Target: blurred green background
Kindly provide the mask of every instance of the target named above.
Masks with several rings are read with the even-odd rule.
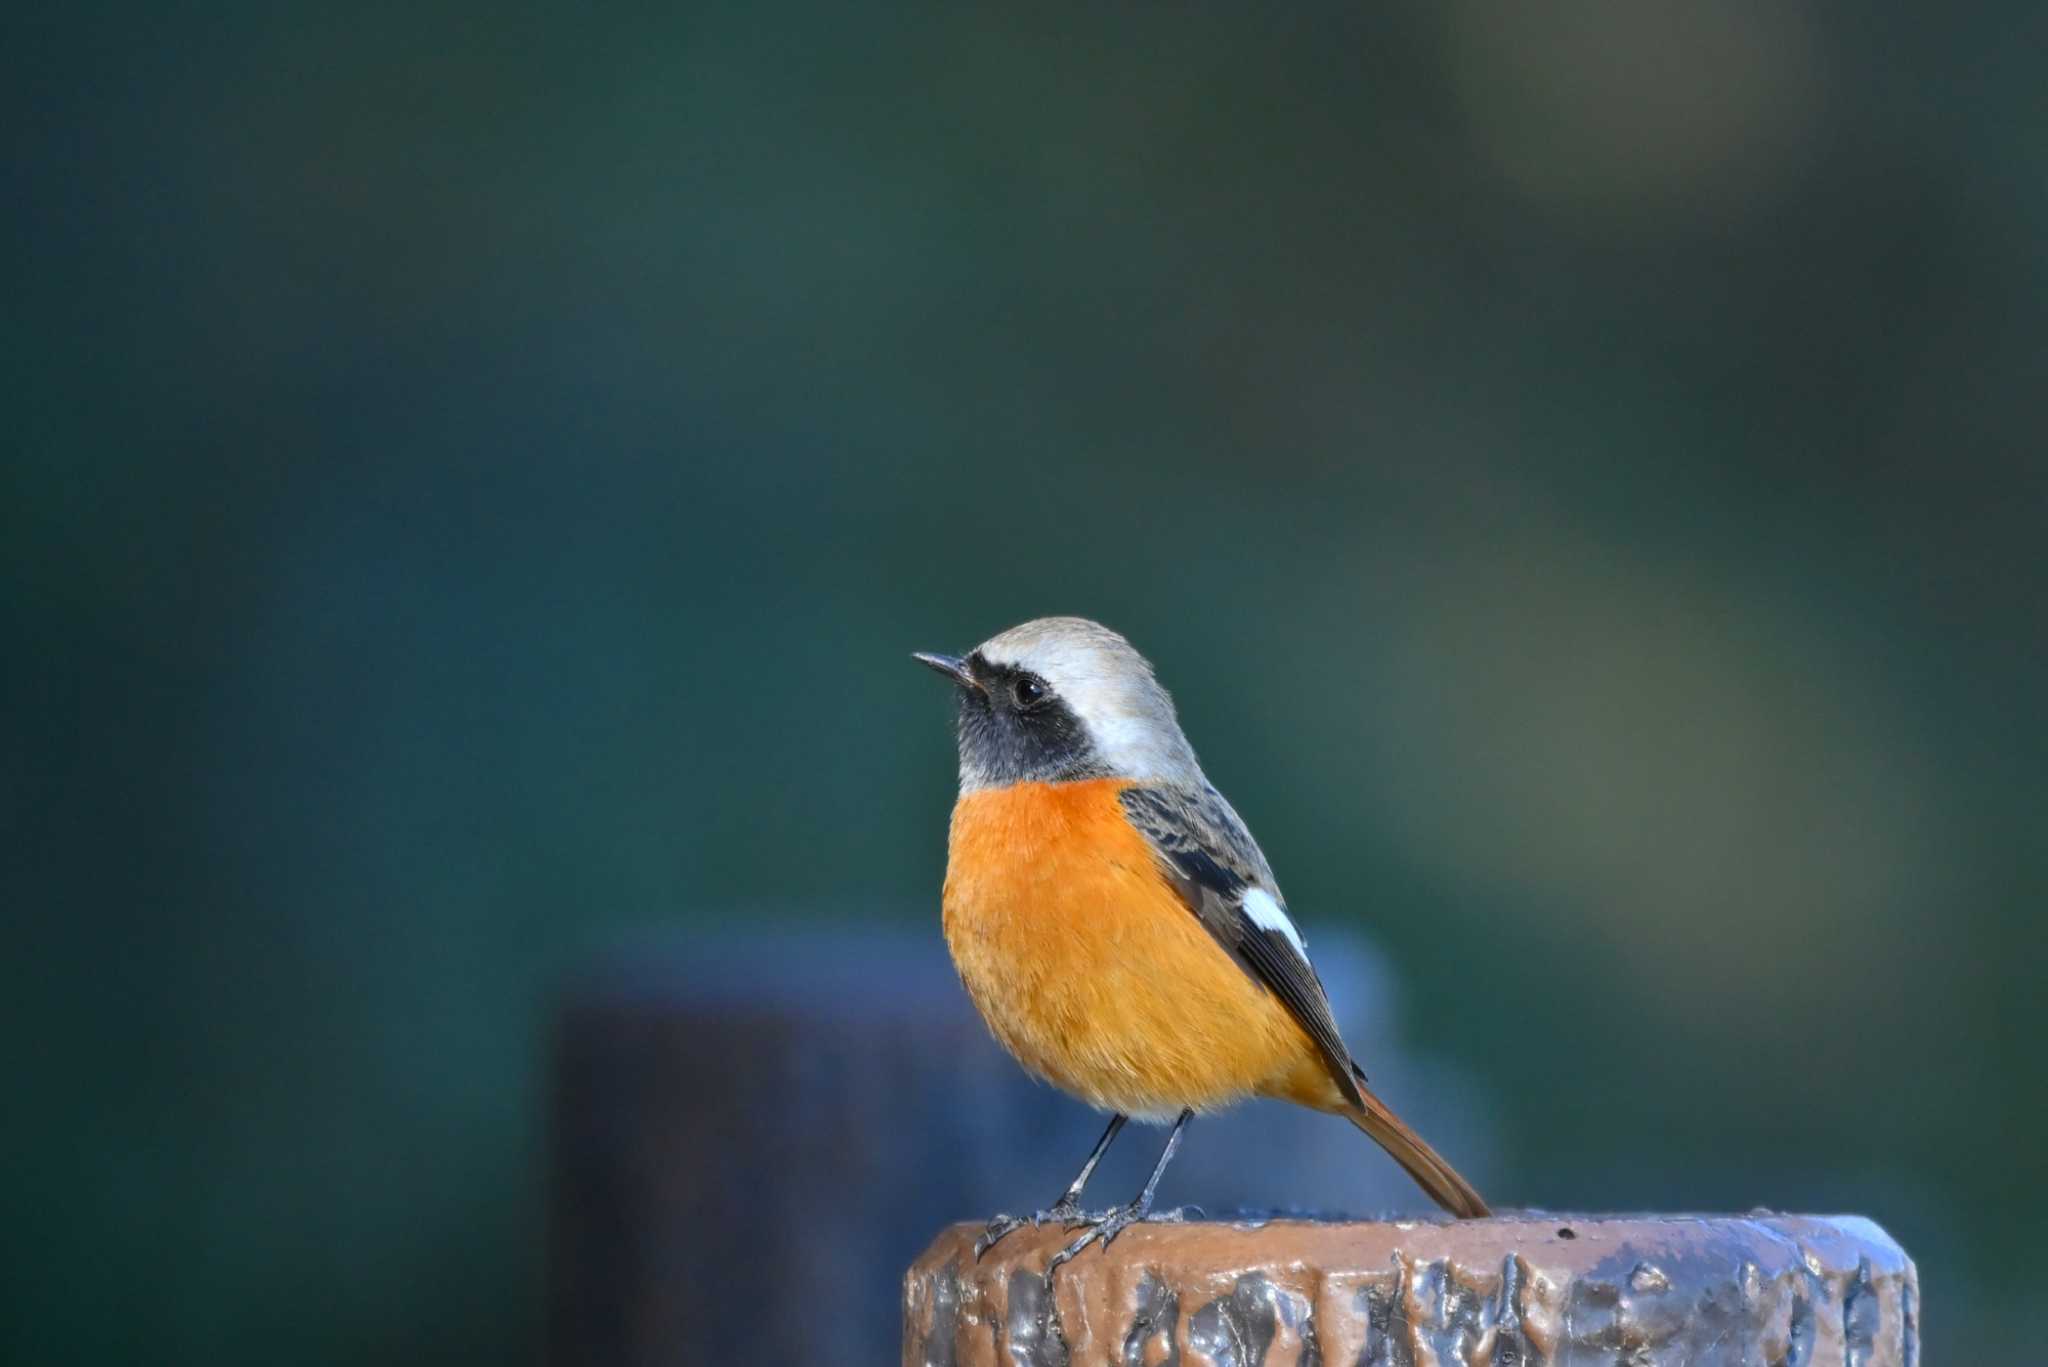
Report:
[[[1930,1361],[2022,1360],[2042,1304],[2043,777],[2047,132],[2039,6],[1880,7],[1601,0],[1522,8],[1415,3],[1253,7],[16,6],[5,22],[9,442],[0,481],[5,912],[0,1351],[12,1362],[506,1359],[539,1341],[546,1029],[560,983],[621,935],[900,901],[933,933],[953,768],[944,697],[905,652],[963,647],[1028,615],[1079,611],[1123,628],[1158,662],[1211,773],[1257,830],[1306,926],[1357,924],[1386,949],[1406,988],[1406,1027],[1493,1094],[1511,1204],[1865,1211],[1921,1261]]]

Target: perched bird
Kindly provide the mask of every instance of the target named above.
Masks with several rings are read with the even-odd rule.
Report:
[[[1445,1209],[1463,1218],[1489,1213],[1477,1191],[1372,1093],[1337,1030],[1325,994],[1265,858],[1231,806],[1206,779],[1151,666],[1123,636],[1085,618],[1051,617],[1014,626],[961,657],[921,653],[913,657],[955,682],[960,791],[952,816],[943,901],[944,933],[963,985],[997,1039],[1030,1071],[1113,1117],[1081,1171],[1053,1207],[1032,1217],[1084,1230],[1051,1260],[1054,1267],[1149,1215],[1157,1185],[1193,1113],[1218,1110],[1251,1096],[1273,1097],[1343,1116],[1376,1141]],[[1096,1164],[1129,1118],[1173,1126],[1142,1193],[1128,1205],[1084,1216],[1079,1199]],[[978,1255],[1024,1221],[998,1215],[977,1246]]]

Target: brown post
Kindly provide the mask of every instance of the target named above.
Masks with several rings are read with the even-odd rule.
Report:
[[[1746,1217],[1516,1216],[1469,1222],[1198,1222],[1133,1226],[1106,1251],[1091,1247],[1046,1279],[1045,1262],[1072,1235],[1052,1227],[1019,1230],[977,1263],[974,1224],[952,1226],[912,1265],[904,1281],[905,1367],[1079,1367],[1085,1364],[1177,1364],[1181,1367],[1537,1367],[1918,1367],[1917,1282],[1913,1263],[1878,1226],[1862,1218],[1759,1214]]]

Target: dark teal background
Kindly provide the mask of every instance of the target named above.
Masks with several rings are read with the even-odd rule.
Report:
[[[619,936],[896,903],[933,935],[952,762],[942,690],[905,660],[1055,610],[1106,619],[1155,657],[1210,771],[1259,833],[1303,922],[1367,929],[1403,978],[1409,1035],[1459,1063],[1495,1097],[1509,1202],[1562,1206],[1862,1210],[1921,1260],[1930,1362],[2022,1360],[2041,1304],[2043,770],[2047,131],[2039,6],[1880,7],[1581,0],[1528,10],[1417,4],[1137,7],[18,6],[4,22],[7,457],[0,469],[0,843],[5,899],[0,1346],[11,1361],[416,1361],[531,1357],[541,1326],[544,1050],[555,989]]]

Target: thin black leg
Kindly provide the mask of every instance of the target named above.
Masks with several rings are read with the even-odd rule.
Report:
[[[1079,1203],[1086,1184],[1114,1139],[1127,1122],[1126,1115],[1117,1114],[1111,1120],[1075,1179],[1051,1208],[1039,1211],[1027,1218],[1000,1213],[990,1221],[974,1246],[977,1261],[997,1242],[1027,1223],[1035,1227],[1050,1221],[1071,1227],[1085,1220]]]
[[[1047,1263],[1047,1276],[1090,1244],[1098,1241],[1106,1248],[1124,1229],[1149,1217],[1157,1186],[1179,1146],[1183,1131],[1192,1117],[1192,1110],[1184,1110],[1176,1120],[1160,1156],[1139,1196],[1128,1205],[1111,1211],[1099,1219],[1089,1221],[1087,1229],[1077,1238],[1057,1252]],[[1177,1211],[1159,1219],[1178,1220],[1182,1213]]]
[[[1193,1114],[1191,1109],[1184,1109],[1176,1121],[1159,1158],[1141,1194],[1132,1208],[1136,1216],[1141,1218],[1150,1212],[1157,1186],[1165,1170],[1174,1156],[1181,1141],[1183,1131],[1191,1119]]]
[[[1127,1122],[1127,1116],[1118,1113],[1111,1120],[1083,1166],[1054,1208],[1077,1210],[1086,1184],[1110,1145]]]

